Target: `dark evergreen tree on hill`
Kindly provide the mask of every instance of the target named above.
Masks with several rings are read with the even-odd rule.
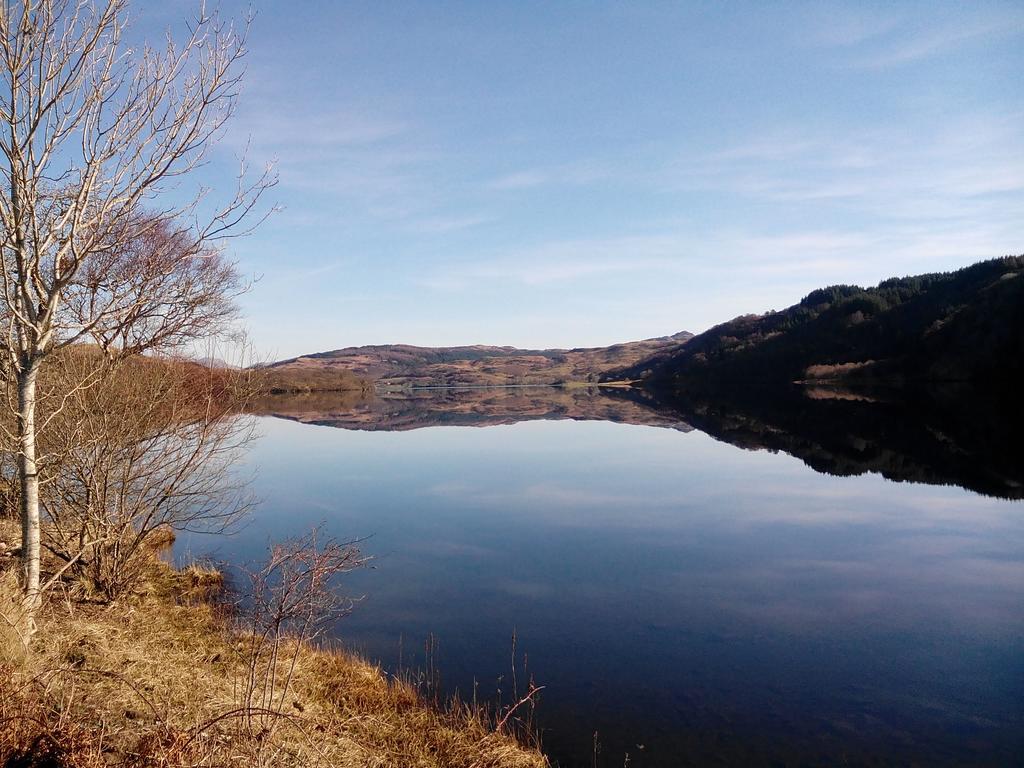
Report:
[[[656,385],[690,388],[743,388],[781,385],[808,378],[839,378],[890,382],[931,381],[1019,381],[1024,368],[1024,255],[981,262],[953,272],[887,279],[872,289],[840,284],[812,291],[797,304],[779,312],[739,317],[696,336],[680,349],[609,376],[642,379]]]

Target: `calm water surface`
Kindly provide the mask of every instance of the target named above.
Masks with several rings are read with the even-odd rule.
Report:
[[[449,691],[510,694],[511,637],[537,683],[546,686],[538,712],[546,748],[560,766],[594,765],[594,732],[599,742],[597,765],[671,766],[694,764],[1024,764],[1024,503],[984,497],[960,488],[890,482],[876,475],[838,478],[817,473],[787,454],[739,449],[696,431],[596,421],[542,420],[487,427],[435,427],[402,431],[358,431],[264,417],[250,459],[261,503],[247,528],[230,539],[192,541],[228,561],[259,559],[269,541],[299,534],[321,523],[336,538],[364,537],[375,567],[349,576],[346,589],[365,598],[337,629],[343,640],[391,669],[423,663],[423,641],[436,637],[435,662]]]

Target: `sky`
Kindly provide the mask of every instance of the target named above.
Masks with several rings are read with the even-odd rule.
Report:
[[[535,348],[593,346],[707,328],[741,314],[784,308],[817,287],[838,283],[874,284],[891,276],[950,270],[987,258],[1024,252],[1024,6],[1018,2],[837,3],[485,2],[358,2],[254,0],[245,78],[237,113],[202,173],[215,194],[231,195],[241,152],[256,166],[275,161],[280,182],[268,198],[282,208],[249,237],[229,243],[229,252],[255,284],[241,302],[257,358],[269,360],[361,344],[496,344]],[[180,29],[194,2],[138,3],[134,34]],[[224,0],[221,13],[241,18],[250,5]]]

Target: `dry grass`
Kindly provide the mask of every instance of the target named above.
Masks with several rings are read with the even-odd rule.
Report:
[[[197,566],[177,571],[154,558],[143,587],[130,597],[108,604],[87,601],[66,589],[52,594],[38,622],[38,629],[26,654],[9,620],[0,623],[0,766],[91,768],[95,766],[293,766],[393,767],[538,768],[548,765],[541,755],[497,730],[486,716],[455,707],[446,711],[427,705],[409,684],[388,679],[380,669],[344,652],[301,646],[292,682],[272,729],[252,730],[240,712],[239,688],[247,672],[243,641],[229,631],[222,611],[209,597],[220,588],[220,574]],[[0,576],[0,608],[9,619],[17,613],[17,586],[9,567]]]

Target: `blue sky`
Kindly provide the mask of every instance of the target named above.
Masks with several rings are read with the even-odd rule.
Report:
[[[257,2],[241,108],[206,172],[212,187],[230,192],[235,158],[248,141],[251,161],[276,160],[281,182],[271,195],[284,207],[250,237],[230,246],[244,273],[262,276],[242,303],[260,357],[277,358],[359,344],[400,342],[430,345],[489,343],[534,347],[598,345],[707,327],[742,313],[783,308],[818,286],[839,282],[873,283],[890,276],[955,268],[977,260],[1024,251],[1024,10],[1020,3],[963,3],[349,2]],[[139,5],[139,30],[176,25],[191,2]],[[240,16],[248,5],[224,2],[222,10]]]

